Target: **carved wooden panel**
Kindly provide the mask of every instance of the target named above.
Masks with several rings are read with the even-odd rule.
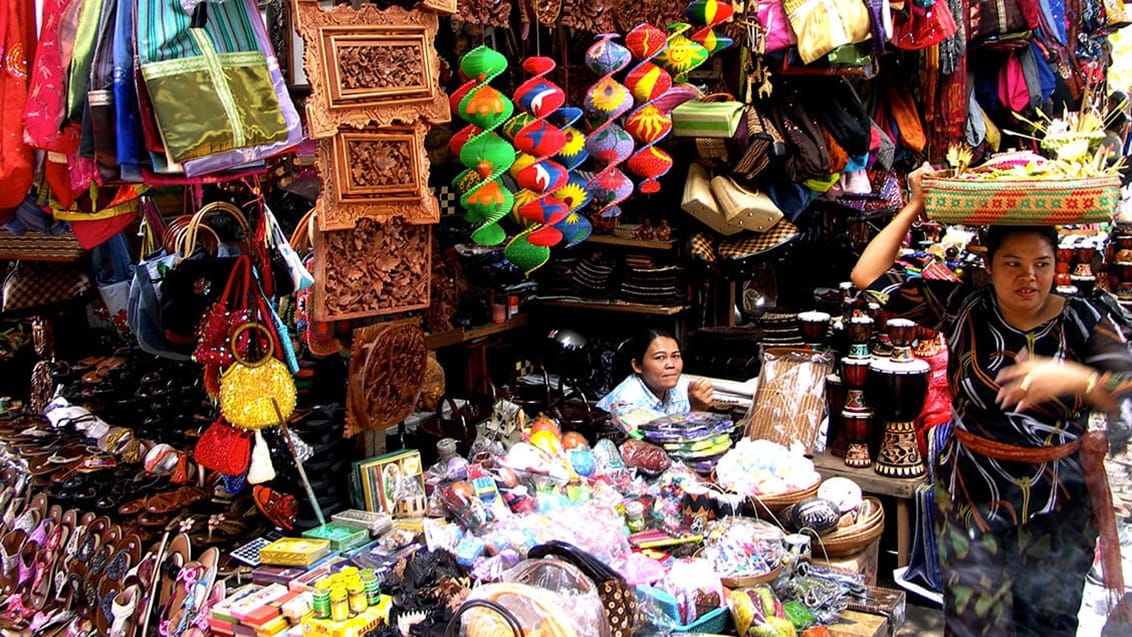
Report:
[[[423,390],[428,352],[419,318],[411,318],[362,327],[354,330],[348,377],[347,405],[345,437],[350,437],[364,430],[383,429],[398,423],[412,412]]]
[[[413,224],[431,224],[439,221],[439,204],[427,184],[430,167],[424,144],[427,127],[423,122],[413,127],[370,128],[361,130],[342,129],[336,136],[318,141],[318,167],[323,187],[318,199],[316,216],[321,230],[337,230],[353,228],[358,219],[369,218],[380,220],[398,216]]]
[[[395,123],[412,124],[421,119],[436,123],[451,121],[448,98],[438,85],[439,61],[434,44],[438,26],[437,14],[427,11],[407,11],[394,5],[383,12],[367,2],[359,11],[341,3],[328,11],[322,10],[316,0],[292,0],[296,28],[305,43],[304,64],[311,88],[307,109],[309,134],[313,138],[332,137],[342,125],[361,128],[371,125],[388,126]]]
[[[330,321],[384,315],[428,307],[431,269],[431,226],[409,224],[395,218],[382,222],[361,218],[353,229],[328,232],[315,232],[314,240],[315,256],[314,314],[317,321]]]
[[[419,5],[422,9],[427,9],[442,15],[454,15],[457,11],[457,0],[422,0]]]

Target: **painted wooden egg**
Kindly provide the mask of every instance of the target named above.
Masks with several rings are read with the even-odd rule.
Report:
[[[849,478],[841,477],[833,477],[824,481],[818,488],[817,497],[831,501],[836,504],[838,508],[843,514],[857,509],[863,499],[862,491],[859,485]]]
[[[787,520],[792,527],[799,530],[808,529],[820,534],[835,528],[840,520],[841,513],[836,504],[829,500],[813,497],[804,500],[790,507],[787,513]]]

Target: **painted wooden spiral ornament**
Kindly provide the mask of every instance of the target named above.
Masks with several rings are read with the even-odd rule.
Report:
[[[718,33],[714,28],[733,19],[734,8],[730,3],[719,0],[693,0],[686,8],[685,15],[692,23],[704,26],[693,33],[689,38],[704,47],[710,56],[729,47],[733,44],[733,39]]]
[[[504,253],[505,258],[528,273],[545,264],[550,257],[550,247],[559,243],[564,235],[555,227],[569,215],[569,206],[554,194],[568,183],[567,168],[553,159],[566,144],[566,133],[547,119],[565,104],[565,91],[545,78],[557,65],[551,58],[537,56],[524,60],[523,69],[532,76],[515,89],[514,101],[521,110],[502,129],[520,153],[509,171],[521,190],[515,194],[514,214],[526,228],[509,241]]]
[[[641,24],[626,34],[625,45],[635,59],[640,61],[627,75],[624,82],[639,105],[625,118],[624,127],[640,146],[625,164],[630,172],[643,179],[638,186],[640,192],[650,194],[658,192],[660,188],[658,178],[666,174],[672,167],[673,159],[667,152],[657,147],[657,143],[670,134],[672,127],[671,117],[654,103],[672,88],[672,78],[668,72],[651,61],[667,47],[666,34],[657,27],[647,24]]]
[[[466,211],[465,220],[478,226],[472,232],[472,240],[481,245],[498,245],[506,239],[506,233],[499,223],[513,207],[514,195],[499,179],[515,162],[515,148],[494,131],[510,119],[514,111],[514,105],[505,95],[490,85],[491,81],[507,69],[507,60],[502,54],[482,44],[465,54],[460,62],[460,70],[469,80],[453,93],[450,99],[452,111],[469,124],[450,139],[449,148],[466,168],[453,180],[453,188],[461,194],[460,203]]]
[[[585,109],[594,120],[600,122],[586,138],[586,149],[600,168],[586,186],[599,209],[596,215],[607,218],[617,217],[622,213],[618,204],[631,195],[634,187],[632,181],[617,167],[632,155],[634,147],[633,138],[615,122],[633,107],[634,100],[627,87],[612,77],[628,66],[633,60],[629,50],[613,40],[619,35],[609,33],[596,36],[597,41],[586,52],[585,60],[588,67],[602,77],[586,91]]]
[[[588,154],[585,150],[585,135],[574,125],[584,115],[580,108],[572,106],[564,106],[547,118],[564,132],[567,142],[555,157],[568,170],[568,179],[566,184],[555,192],[555,196],[562,200],[568,206],[569,214],[555,226],[563,235],[563,241],[567,247],[572,247],[586,240],[592,233],[592,225],[589,219],[581,213],[589,203],[592,197],[586,187],[588,179],[577,173],[575,169],[588,159]]]
[[[667,45],[663,51],[655,57],[654,61],[670,73],[675,81],[679,83],[686,82],[688,73],[707,61],[710,52],[703,45],[691,39],[684,34],[692,29],[692,25],[678,21],[667,26]]]

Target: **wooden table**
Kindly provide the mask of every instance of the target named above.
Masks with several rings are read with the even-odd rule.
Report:
[[[926,477],[910,478],[892,478],[877,474],[873,468],[855,468],[846,466],[842,458],[826,454],[815,454],[813,461],[816,469],[824,479],[835,476],[850,478],[859,485],[864,493],[871,495],[891,496],[895,500],[897,531],[897,568],[902,567],[908,564],[913,538],[913,519],[912,502],[917,486],[925,481]]]

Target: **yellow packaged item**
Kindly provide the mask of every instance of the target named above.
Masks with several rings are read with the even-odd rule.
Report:
[[[330,541],[305,538],[281,538],[264,547],[259,554],[261,563],[268,565],[293,566],[307,567],[318,561],[330,553]]]

